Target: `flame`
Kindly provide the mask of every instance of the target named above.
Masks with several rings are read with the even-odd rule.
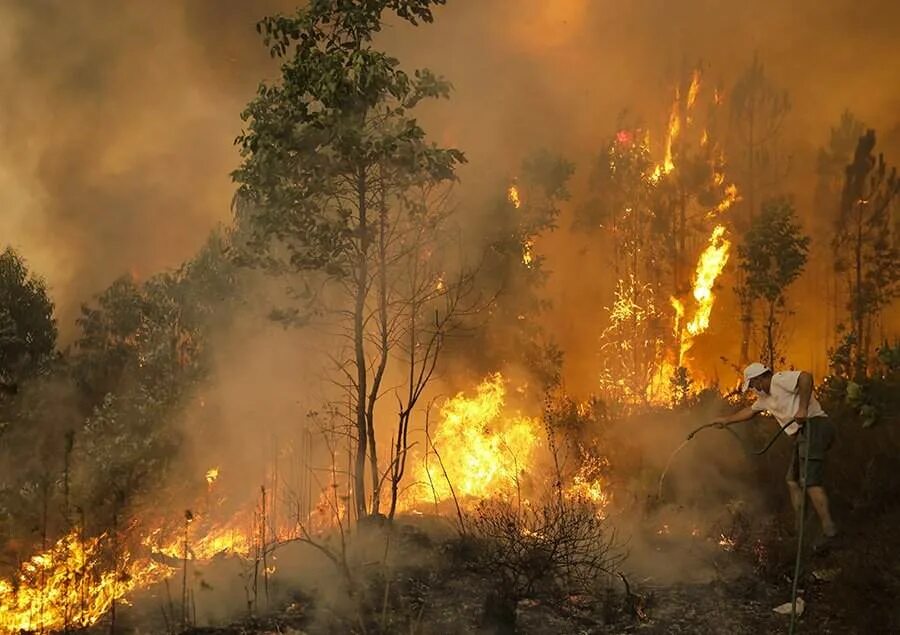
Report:
[[[219,467],[213,467],[206,472],[205,477],[208,485],[212,485],[217,479],[219,475]]]
[[[670,173],[675,169],[674,152],[674,147],[681,133],[683,120],[687,123],[691,122],[690,113],[699,94],[700,86],[700,69],[694,69],[688,90],[683,113],[681,106],[681,94],[680,89],[676,87],[667,125],[664,158],[662,163],[655,166],[649,177],[651,183],[657,183],[661,177]],[[706,145],[706,134],[704,130],[704,137],[700,145]]]
[[[333,481],[320,494],[309,521],[309,531],[314,535],[320,535],[342,524],[346,517],[348,496],[344,496],[338,493],[339,485]],[[331,472],[334,474],[334,465]]]
[[[708,329],[714,298],[712,291],[715,282],[727,262],[730,243],[725,237],[725,226],[717,225],[711,232],[706,249],[699,257],[694,276],[692,294],[694,299],[692,319],[686,322],[686,305],[680,298],[671,297],[670,302],[674,310],[673,332],[677,346],[673,352],[660,354],[647,386],[647,395],[651,401],[668,401],[673,395],[672,382],[679,368],[684,366],[684,356],[693,345],[694,338]],[[690,114],[697,101],[701,84],[701,71],[695,68],[682,106],[680,90],[676,88],[667,124],[663,159],[646,177],[651,185],[657,185],[661,178],[676,169],[675,156],[676,144],[683,127],[691,124]],[[643,308],[633,301],[628,302],[619,290],[626,287],[637,288],[637,282],[620,280],[617,287],[616,301],[610,309],[610,326],[604,333],[610,332],[627,319],[640,319],[643,313],[650,312],[649,304]],[[723,199],[706,214],[707,218],[715,218],[730,208],[739,200],[737,186],[731,184],[725,187]],[[725,184],[724,158],[720,156],[713,167],[713,181],[718,186]],[[703,148],[710,143],[708,130],[703,129],[699,143]],[[716,104],[721,103],[721,96],[717,88],[712,98]],[[630,344],[622,343],[619,347],[626,351]],[[617,142],[622,143],[622,138],[617,135]]]
[[[514,184],[508,188],[507,193],[507,198],[509,202],[513,204],[516,209],[520,209],[521,203],[520,194],[517,186]]]
[[[248,517],[240,513],[223,525],[209,525],[208,520],[190,514],[179,529],[157,527],[131,540],[120,534],[115,538],[108,533],[86,538],[75,528],[53,545],[24,563],[12,580],[0,580],[0,632],[39,631],[60,631],[66,628],[87,628],[102,619],[115,602],[127,603],[127,598],[133,591],[159,583],[174,574],[185,560],[207,560],[225,552],[249,557],[256,533]],[[133,533],[137,526],[135,522],[127,533]]]
[[[522,244],[522,261],[529,269],[532,265],[534,260],[533,252],[534,242],[531,238],[526,238]]]
[[[692,76],[691,83],[689,87],[687,98],[687,109],[690,110],[693,106],[699,93],[700,85],[700,80],[701,78],[699,69],[694,69]]]
[[[116,600],[122,599],[134,589],[158,582],[171,574],[169,568],[148,558],[133,560],[127,552],[119,556],[117,565],[112,565],[102,552],[106,534],[83,540],[76,529],[61,538],[50,548],[22,564],[14,582],[0,580],[0,628],[7,632],[32,631],[58,631],[68,627],[87,627],[101,619]]]
[[[426,465],[423,461],[415,471],[417,483],[424,484],[424,491],[419,493],[420,502],[431,501],[440,502],[450,500],[455,494],[458,499],[473,498],[482,499],[515,492],[521,473],[529,467],[538,444],[540,425],[538,420],[520,416],[509,416],[504,413],[506,390],[503,375],[495,373],[486,378],[476,389],[474,397],[461,393],[447,400],[440,409],[440,423],[432,440],[433,447],[439,455],[442,468],[434,458]]]
[[[676,338],[680,338],[682,330],[684,315],[685,311],[683,303],[677,298],[671,296],[670,303],[675,311],[674,334]]]
[[[679,357],[679,363],[683,360],[684,356],[692,346],[694,338],[708,329],[710,316],[715,299],[713,289],[716,280],[724,268],[729,258],[730,241],[724,238],[726,228],[722,225],[717,225],[713,230],[709,238],[707,247],[700,256],[694,276],[693,290],[692,295],[697,305],[693,317],[685,326],[680,344]]]
[[[152,552],[161,554],[176,560],[208,560],[220,554],[229,554],[249,556],[253,544],[252,521],[243,514],[238,514],[226,523],[212,526],[206,529],[194,529],[185,535],[184,531],[168,533],[164,539],[162,529],[153,530],[141,543],[150,548]]]
[[[669,119],[665,147],[665,153],[662,171],[664,175],[670,173],[675,167],[673,156],[673,146],[679,136],[681,125],[679,91],[676,90],[675,97]]]
[[[602,519],[606,517],[606,510],[611,501],[611,494],[602,473],[608,465],[608,461],[604,458],[588,455],[584,456],[577,472],[572,478],[572,482],[565,490],[566,497],[590,503],[596,508],[598,517]]]
[[[728,210],[738,199],[738,191],[736,185],[731,184],[726,187],[723,199],[708,215],[710,217],[716,216]],[[715,177],[719,177],[718,173]],[[724,181],[724,177],[723,175],[722,181]]]

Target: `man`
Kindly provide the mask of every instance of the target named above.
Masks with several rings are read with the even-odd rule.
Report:
[[[761,412],[767,412],[773,416],[788,435],[794,437],[794,447],[787,475],[787,483],[793,508],[798,518],[803,497],[802,480],[808,440],[809,450],[806,486],[809,497],[820,519],[825,537],[832,538],[838,533],[830,514],[828,499],[823,480],[825,455],[834,440],[834,428],[821,406],[813,394],[813,376],[806,371],[785,371],[774,373],[761,363],[751,363],[743,372],[742,392],[752,389],[757,397],[754,403],[729,416],[717,418],[713,421],[721,426],[749,420]]]

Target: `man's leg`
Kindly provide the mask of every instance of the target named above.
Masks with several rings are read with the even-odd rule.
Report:
[[[801,508],[802,496],[802,489],[799,482],[792,480],[788,480],[787,482],[792,508],[796,517],[799,518]]]
[[[829,538],[833,537],[838,533],[830,513],[829,500],[824,485],[825,454],[833,442],[834,432],[832,424],[827,418],[815,418],[807,421],[807,428],[810,435],[809,458],[806,479],[807,492],[821,522],[824,535]]]
[[[795,528],[799,531],[801,506],[803,495],[802,488],[800,482],[799,467],[798,445],[795,440],[792,455],[788,468],[786,476],[786,482],[794,515]]]
[[[811,486],[807,488],[809,497],[814,506],[822,524],[823,532],[825,536],[831,538],[837,534],[837,530],[830,513],[828,497],[824,487],[820,485]]]

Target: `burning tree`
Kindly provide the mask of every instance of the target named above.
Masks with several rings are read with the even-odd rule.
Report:
[[[598,194],[591,204],[580,211],[578,224],[592,229],[605,228],[612,239],[613,265],[618,275],[608,326],[600,337],[606,360],[604,383],[630,401],[656,400],[671,392],[670,380],[685,361],[694,337],[707,330],[714,297],[713,286],[727,261],[729,245],[725,227],[717,219],[738,200],[737,187],[726,183],[722,150],[710,132],[719,103],[718,92],[714,93],[706,119],[708,126],[700,126],[694,111],[700,92],[701,79],[699,70],[676,89],[667,127],[663,160],[655,165],[651,158],[648,133],[624,128],[616,135],[595,170],[594,183]],[[697,252],[706,234],[706,246],[700,253],[691,281],[685,274],[690,255]],[[717,221],[710,231],[710,220]]]
[[[434,240],[447,220],[439,202],[464,157],[460,150],[440,148],[426,141],[424,131],[410,112],[421,100],[448,96],[450,84],[424,69],[410,75],[400,70],[398,61],[371,46],[383,12],[389,10],[411,23],[432,22],[432,7],[441,0],[382,0],[359,6],[334,7],[334,3],[315,3],[291,17],[277,16],[264,19],[258,26],[273,57],[282,59],[280,82],[264,85],[242,115],[249,128],[237,139],[244,163],[233,175],[239,184],[238,213],[251,226],[251,261],[271,272],[300,275],[299,305],[279,315],[294,324],[323,311],[338,322],[346,345],[333,358],[351,404],[355,451],[353,494],[358,518],[379,512],[382,473],[376,445],[375,404],[385,392],[383,381],[391,359],[407,366],[408,387],[399,398],[400,418],[391,465],[394,478],[402,476],[408,418],[434,368],[443,335],[460,306],[462,280],[443,272]],[[368,461],[371,499],[366,496],[365,475]]]
[[[588,228],[604,229],[612,242],[612,266],[618,277],[613,304],[609,308],[609,324],[601,335],[601,348],[604,354],[603,382],[607,388],[628,400],[643,401],[646,397],[646,389],[662,352],[661,341],[665,334],[664,316],[659,299],[661,295],[662,271],[660,260],[661,249],[653,234],[656,221],[654,206],[655,187],[653,165],[646,136],[639,132],[622,131],[609,142],[592,175],[592,183],[598,195],[588,207],[582,209],[576,222]]]
[[[833,245],[836,254],[835,271],[846,276],[850,331],[848,336],[851,347],[851,366],[856,377],[864,377],[868,369],[873,327],[881,312],[900,292],[900,254],[892,240],[891,225],[891,213],[894,202],[900,191],[900,183],[895,168],[888,169],[882,155],[873,155],[876,139],[874,130],[868,130],[858,141],[852,162],[847,166]]]
[[[475,281],[479,293],[489,300],[487,310],[476,315],[469,322],[469,336],[455,339],[450,345],[450,354],[463,358],[473,377],[479,378],[500,368],[516,365],[525,366],[544,386],[558,382],[562,360],[560,352],[552,338],[539,324],[540,315],[551,305],[540,293],[547,278],[543,257],[536,246],[538,240],[555,229],[561,202],[569,199],[568,182],[574,171],[573,164],[542,149],[527,158],[521,164],[519,176],[492,204],[489,223],[484,226],[484,260]]]
[[[751,303],[763,302],[762,328],[763,332],[762,362],[771,368],[780,363],[778,350],[784,319],[789,313],[786,301],[787,287],[800,276],[806,264],[809,240],[797,222],[792,203],[785,198],[764,202],[761,214],[754,219],[742,245],[738,247],[741,268]]]

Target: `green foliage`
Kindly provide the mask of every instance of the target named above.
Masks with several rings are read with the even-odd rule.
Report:
[[[95,514],[103,516],[101,509],[113,503],[113,493],[123,500],[129,500],[140,492],[156,488],[167,476],[167,466],[177,457],[180,435],[178,428],[170,424],[189,385],[173,382],[166,391],[160,386],[139,385],[121,394],[108,393],[94,411],[78,434],[75,443],[73,483],[77,500]]]
[[[771,302],[783,302],[787,288],[799,277],[805,267],[809,246],[809,238],[802,233],[802,229],[797,220],[792,203],[786,198],[768,200],[763,206],[761,214],[756,218],[739,249],[740,265],[747,277],[747,284],[753,299],[761,299]]]
[[[444,279],[443,248],[437,240],[447,215],[442,208],[446,186],[454,181],[456,167],[466,160],[461,151],[431,144],[411,111],[424,99],[448,98],[451,85],[426,69],[407,74],[396,59],[372,47],[372,37],[380,30],[383,12],[390,11],[412,24],[432,21],[432,8],[443,0],[314,0],[293,17],[277,16],[263,19],[257,27],[272,56],[282,60],[280,80],[262,86],[241,116],[248,128],[236,139],[243,161],[232,177],[240,185],[236,196],[239,231],[246,235],[240,261],[277,275],[287,275],[296,305],[274,311],[272,316],[286,323],[302,324],[319,310],[341,316],[346,340],[333,355],[337,372],[355,377],[345,389],[355,411],[356,436],[355,491],[358,516],[368,514],[363,471],[368,460],[372,482],[371,511],[377,512],[382,481],[376,448],[375,402],[385,394],[380,385],[390,361],[409,366],[408,402],[400,407],[401,428],[395,437],[402,440],[410,412],[433,370],[452,314],[459,309],[462,286]]]
[[[92,411],[75,438],[78,496],[97,505],[111,502],[108,496],[113,489],[126,499],[146,486],[149,480],[163,480],[180,438],[178,428],[171,424],[185,401],[210,370],[210,360],[206,343],[212,330],[224,324],[239,287],[235,267],[228,256],[229,237],[214,232],[196,257],[174,272],[160,274],[141,284],[127,276],[116,281],[98,297],[95,305],[83,307],[79,324],[83,332],[75,348],[74,373]]]
[[[832,376],[846,379],[852,375],[853,363],[852,353],[856,343],[856,336],[851,331],[843,334],[838,343],[833,349],[829,350],[829,368]]]
[[[852,351],[855,345],[853,333],[847,333],[840,344],[831,354],[832,373],[823,384],[822,390],[824,399],[837,408],[849,409],[852,414],[861,421],[862,427],[867,428],[886,419],[895,418],[900,404],[900,340],[892,343],[885,342],[877,349],[872,370],[869,376],[853,379]]]
[[[56,323],[53,314],[53,304],[48,295],[44,281],[30,273],[23,258],[10,247],[0,254],[0,381],[13,381],[32,374],[51,358],[55,349],[57,333]]]
[[[787,198],[770,199],[764,204],[762,211],[753,221],[743,243],[738,247],[739,265],[744,277],[743,292],[750,303],[761,302],[764,306],[764,317],[762,325],[764,337],[763,362],[771,366],[778,363],[777,347],[780,334],[779,330],[787,313],[786,302],[787,289],[801,274],[807,261],[810,238],[802,233],[802,229],[797,221],[793,205]]]
[[[380,29],[381,12],[389,8],[408,21],[431,21],[431,5],[440,4],[434,0],[373,0],[362,3],[324,0],[312,3],[294,17],[274,16],[257,25],[273,55],[283,59],[280,83],[260,85],[257,96],[241,115],[249,128],[236,139],[244,162],[232,175],[239,184],[238,200],[247,210],[254,237],[255,262],[274,272],[319,270],[339,279],[350,275],[358,252],[369,252],[371,223],[364,211],[386,197],[400,196],[410,187],[453,180],[455,166],[465,160],[460,150],[439,148],[425,140],[425,132],[409,112],[424,98],[448,97],[450,84],[424,69],[410,75],[399,69],[399,61],[371,47],[372,36]],[[275,243],[282,251],[271,249]]]
[[[84,305],[77,321],[82,334],[76,343],[75,374],[90,403],[99,403],[107,393],[117,393],[136,386],[169,386],[203,370],[205,361],[202,355],[204,335],[235,291],[235,266],[228,259],[226,237],[215,232],[197,256],[175,272],[160,274],[140,284],[128,276],[120,278],[99,295],[94,305]]]
[[[587,203],[576,210],[575,228],[593,230],[603,227],[613,229],[626,223],[629,217],[641,213],[647,223],[652,217],[650,211],[653,186],[647,177],[652,172],[653,164],[648,145],[637,138],[641,131],[627,131],[609,141],[595,163],[591,175],[591,186],[592,194]]]

